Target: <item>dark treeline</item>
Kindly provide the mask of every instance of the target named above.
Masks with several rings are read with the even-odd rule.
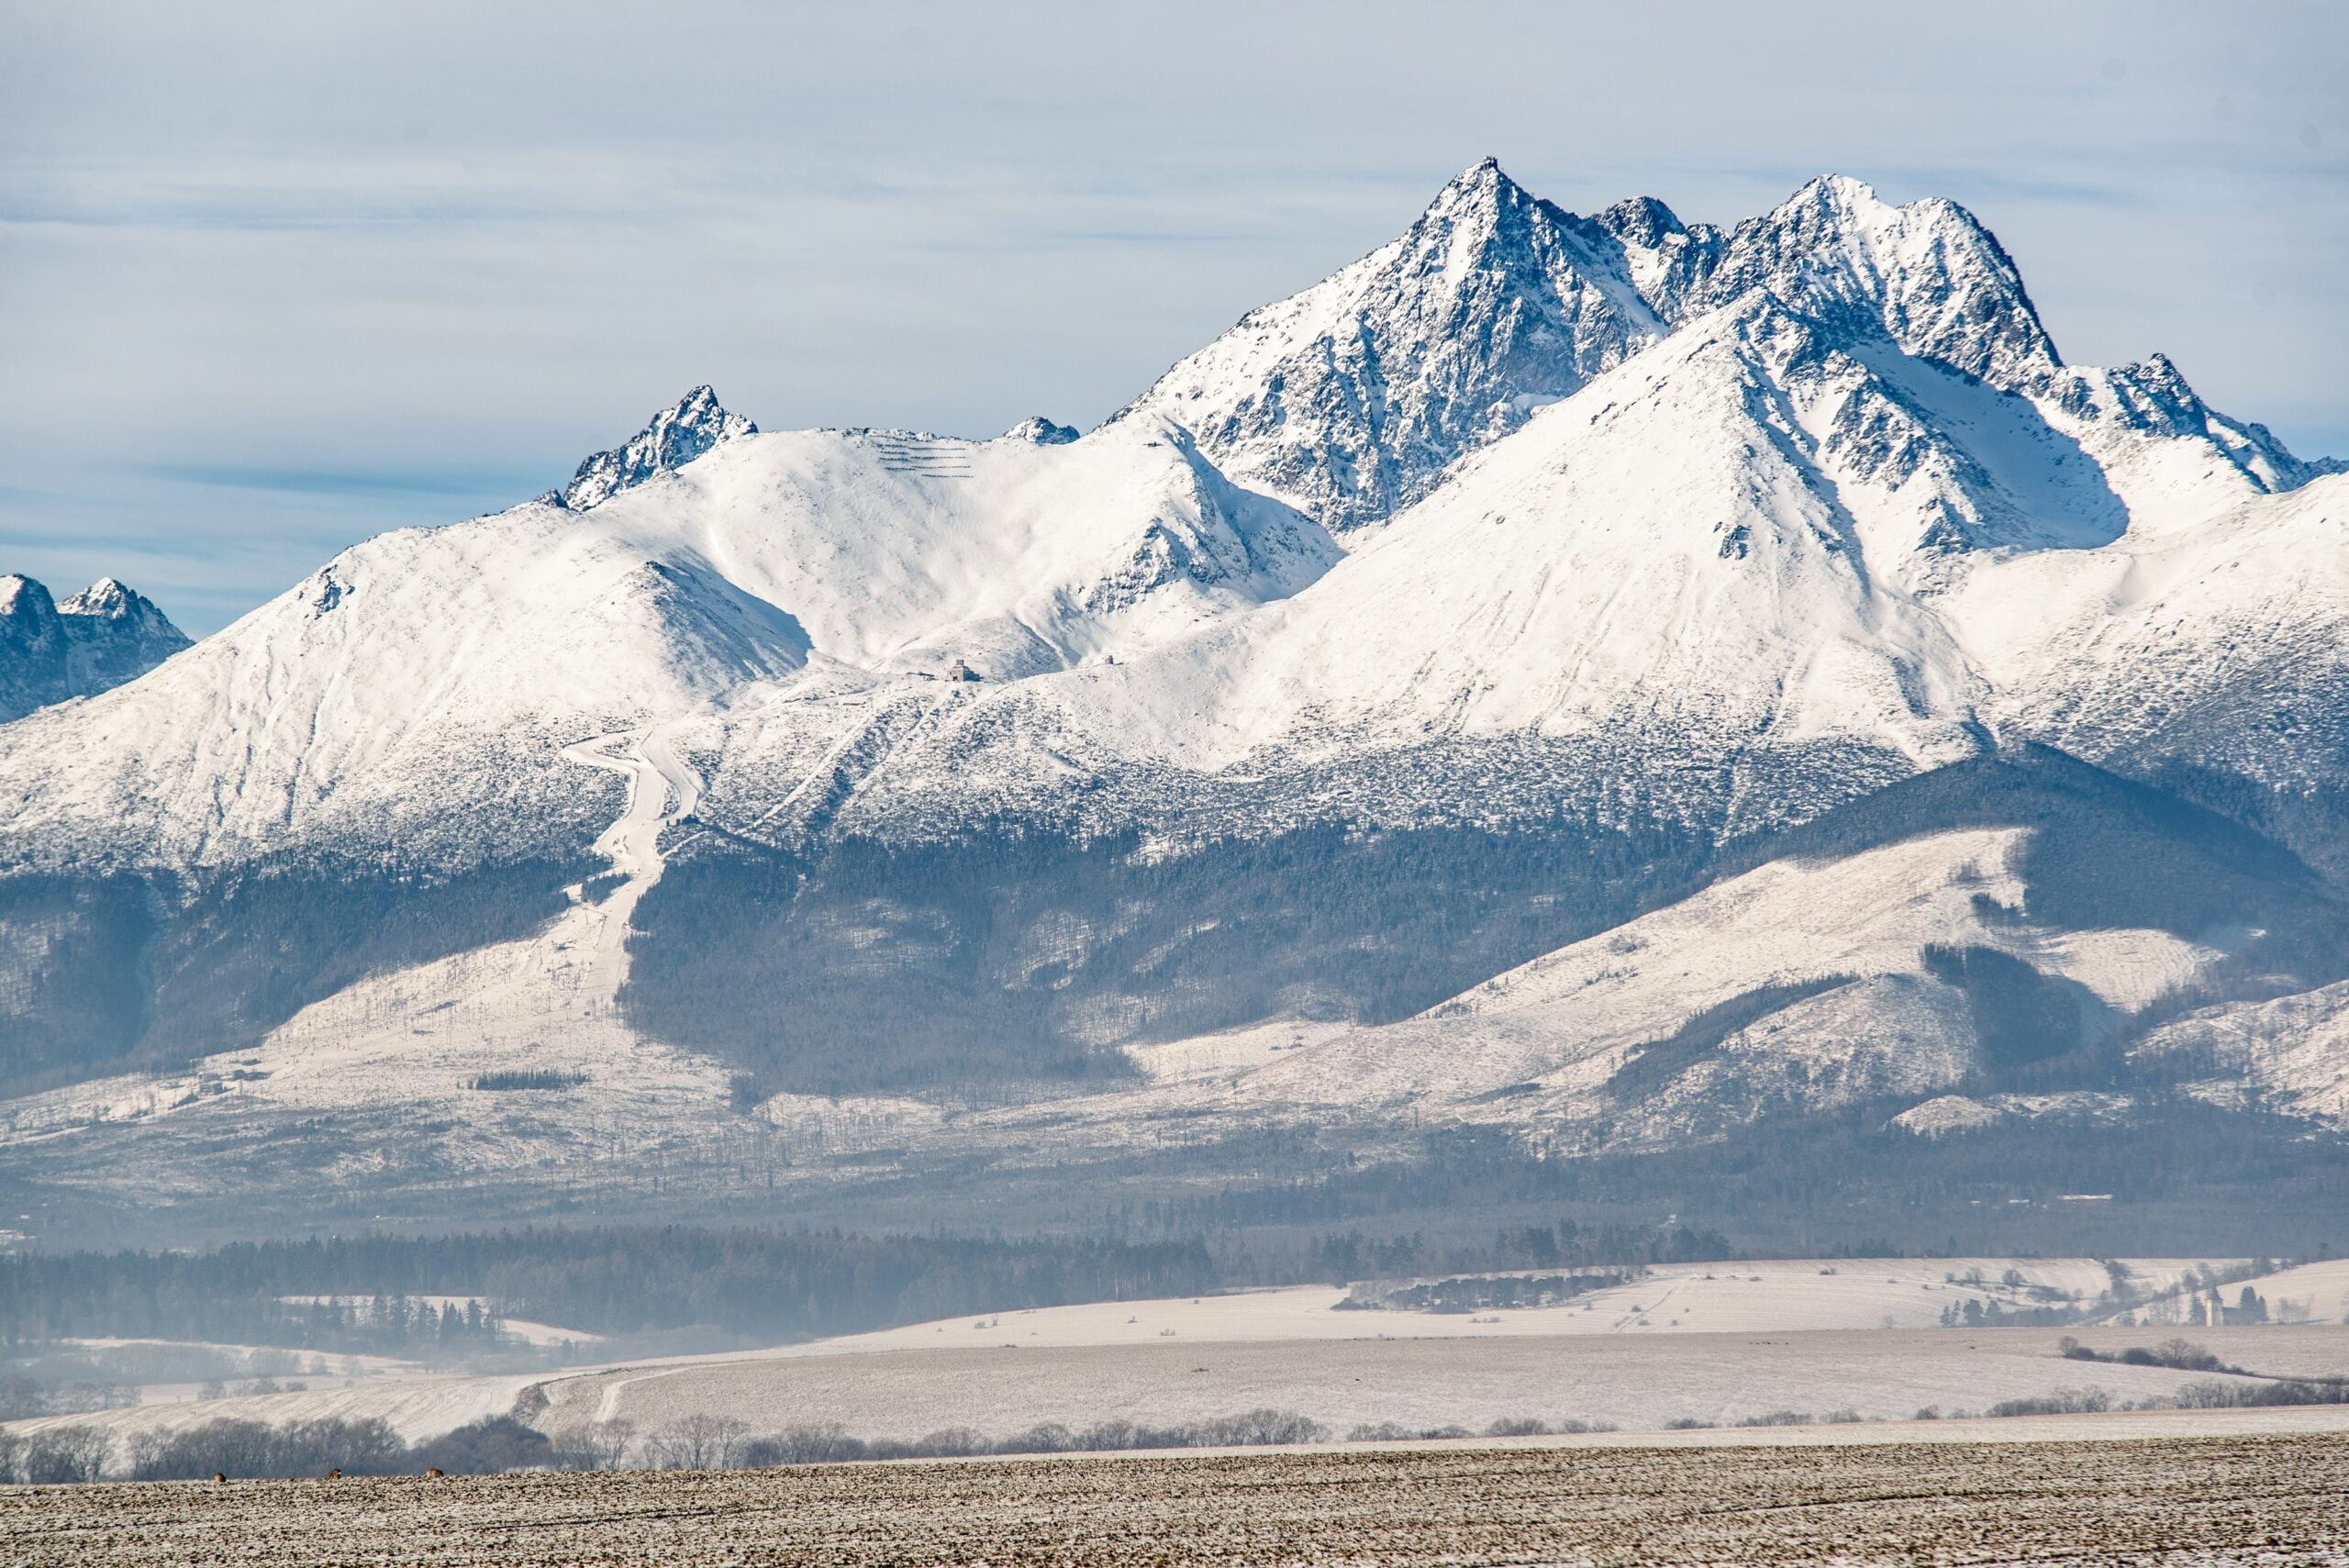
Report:
[[[290,859],[260,861],[217,877],[28,874],[0,875],[0,921],[39,933],[52,960],[33,969],[0,1040],[0,1091],[12,1095],[132,1068],[175,1070],[201,1057],[257,1040],[301,1007],[366,976],[527,934],[564,907],[561,888],[595,869],[563,861],[537,860],[482,868],[453,876],[417,865],[365,860],[305,862]]]
[[[1337,1307],[1350,1310],[1383,1310],[1454,1314],[1492,1310],[1553,1307],[1578,1296],[1628,1283],[1636,1275],[1626,1272],[1596,1271],[1579,1273],[1475,1275],[1389,1286],[1360,1285]]]
[[[800,1425],[769,1436],[744,1439],[738,1447],[710,1455],[720,1462],[698,1467],[759,1468],[777,1465],[984,1455],[1091,1452],[1208,1447],[1273,1446],[1325,1441],[1329,1429],[1308,1417],[1261,1407],[1234,1416],[1159,1425],[1117,1419],[1078,1429],[1048,1422],[995,1440],[966,1429],[949,1429],[909,1440],[857,1438],[837,1424]],[[647,1447],[647,1458],[656,1464],[685,1468],[697,1433],[687,1430],[657,1436]],[[725,1443],[728,1434],[712,1434],[716,1442]]]
[[[1609,1265],[1670,1263],[1720,1260],[1737,1255],[1726,1236],[1676,1225],[1657,1226],[1613,1222],[1585,1226],[1568,1218],[1553,1224],[1501,1227],[1488,1242],[1433,1243],[1419,1232],[1385,1238],[1371,1237],[1357,1229],[1322,1234],[1312,1245],[1310,1276],[1336,1285],[1369,1279]]]
[[[1358,1229],[1385,1246],[1422,1235],[1419,1262],[1375,1254],[1353,1277],[1598,1263],[1695,1262],[1730,1255],[1723,1232],[1745,1256],[2013,1254],[2150,1255],[2198,1252],[2314,1256],[2349,1242],[2349,1144],[2307,1137],[2304,1121],[2204,1104],[2181,1094],[2140,1088],[2126,1118],[2024,1118],[1941,1138],[1917,1137],[1890,1119],[1914,1101],[1876,1100],[1819,1114],[1768,1115],[1731,1138],[1650,1151],[1539,1159],[1502,1129],[1429,1131],[1408,1160],[1345,1166],[1192,1196],[1127,1203],[1094,1211],[1101,1229],[1125,1236],[1206,1235],[1272,1265],[1286,1251],[1300,1277],[1325,1277],[1308,1254],[1323,1233]],[[1497,1221],[1529,1212],[1571,1215],[1592,1243],[1546,1258],[1488,1246]],[[2062,1204],[2062,1194],[2111,1194],[2095,1207]],[[1682,1215],[1670,1229],[1626,1217]]]
[[[108,1383],[83,1381],[61,1385],[18,1374],[0,1377],[0,1421],[67,1414],[79,1414],[129,1406],[137,1403],[137,1390]]]
[[[199,1252],[31,1253],[0,1257],[0,1344],[28,1346],[72,1338],[161,1339],[461,1360],[512,1348],[502,1333],[507,1318],[549,1322],[613,1337],[685,1333],[769,1341],[845,1333],[934,1318],[1085,1301],[1186,1296],[1234,1286],[1691,1262],[1735,1255],[1725,1236],[1679,1226],[1561,1220],[1512,1225],[1451,1239],[1330,1230],[1284,1248],[1231,1245],[1212,1253],[1201,1240],[988,1240],[797,1233],[678,1227],[535,1229],[421,1238],[378,1236],[231,1244]],[[439,1307],[415,1296],[466,1297]]]
[[[220,1418],[174,1431],[134,1434],[127,1442],[125,1474],[134,1480],[206,1479],[218,1473],[234,1478],[313,1475],[334,1468],[351,1475],[402,1473],[422,1466],[408,1444],[381,1418],[353,1420],[328,1418],[273,1425],[254,1419]]]
[[[1495,973],[1624,918],[1656,884],[1687,884],[1710,849],[1701,834],[1664,823],[1629,831],[1566,811],[1506,832],[1457,827],[1362,830],[1333,823],[1197,843],[1178,856],[1144,855],[1136,831],[1076,841],[1005,823],[982,835],[905,843],[837,837],[803,854],[705,828],[681,845],[639,910],[625,1009],[649,1033],[725,1058],[764,1093],[950,1093],[985,1098],[1020,1083],[1127,1078],[1132,1064],[1094,1038],[1103,1000],[1150,995],[1153,1038],[1174,1039],[1281,1016],[1304,994],[1331,1015],[1375,1022],[1408,1016]],[[1065,944],[1035,940],[1075,921],[1097,938],[1041,965],[1020,955]],[[878,918],[888,929],[889,984],[874,984],[864,931]]]
[[[386,1318],[374,1308],[409,1296],[447,1295],[482,1298],[502,1317],[548,1321],[611,1336],[707,1327],[771,1340],[837,1334],[970,1311],[1011,1309],[1086,1300],[1198,1294],[1217,1282],[1200,1243],[956,1240],[663,1227],[508,1229],[432,1238],[375,1236],[232,1244],[198,1252],[29,1253],[0,1257],[0,1341],[20,1343],[84,1336],[200,1340],[340,1350],[374,1348]],[[341,1298],[340,1307],[284,1300],[305,1296]],[[433,1314],[432,1333],[444,1334],[445,1314]]]

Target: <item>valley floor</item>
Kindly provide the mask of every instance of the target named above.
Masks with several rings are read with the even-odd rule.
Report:
[[[28,1488],[0,1492],[0,1558],[28,1566],[205,1562],[560,1565],[643,1563],[1132,1564],[1820,1562],[2349,1563],[2349,1441],[2337,1436],[1984,1444],[1873,1442],[1824,1449],[1752,1440],[1736,1447],[1526,1447],[862,1465],[727,1473],[681,1472]]]
[[[625,1421],[640,1440],[698,1417],[740,1422],[751,1435],[834,1422],[862,1440],[910,1440],[954,1427],[999,1441],[1043,1423],[1198,1423],[1268,1407],[1307,1418],[1340,1439],[1361,1428],[1484,1430],[1497,1421],[1573,1423],[1654,1435],[1679,1422],[1737,1431],[1742,1421],[1799,1418],[1817,1434],[1877,1432],[1932,1409],[1940,1421],[1910,1428],[1923,1437],[2003,1403],[2088,1390],[2115,1408],[2094,1430],[2128,1434],[2349,1431],[2349,1406],[2174,1411],[2121,1408],[2175,1398],[2211,1373],[2063,1357],[2066,1334],[2108,1355],[2182,1336],[2259,1377],[2338,1377],[2349,1372],[2349,1261],[2313,1263],[2258,1277],[2267,1299],[2308,1321],[2193,1327],[2174,1298],[2131,1315],[2156,1321],[2032,1328],[1938,1328],[1943,1312],[1965,1301],[2028,1307],[2033,1287],[2092,1294],[2107,1277],[2093,1259],[1981,1260],[1777,1260],[1659,1266],[1639,1279],[1544,1307],[1472,1313],[1336,1309],[1346,1290],[1310,1286],[977,1315],[757,1351],[491,1375],[380,1376],[211,1401],[165,1396],[132,1407],[13,1423],[20,1436],[55,1426],[98,1425],[120,1440],[187,1429],[228,1416],[273,1422],[381,1417],[413,1442],[513,1409],[549,1433]],[[2196,1264],[2186,1259],[2133,1259],[2134,1278],[2165,1288]],[[2030,1432],[2032,1417],[1975,1423],[1976,1436]]]

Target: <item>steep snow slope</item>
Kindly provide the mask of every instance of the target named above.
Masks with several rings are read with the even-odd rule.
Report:
[[[1194,816],[1226,832],[1297,820],[1341,797],[1356,820],[1529,819],[1602,796],[1710,828],[1793,814],[1980,748],[1985,718],[2125,762],[2132,758],[2070,717],[2064,693],[2095,682],[2129,689],[2134,651],[2086,648],[2127,628],[2080,585],[2174,576],[2158,562],[2178,553],[2260,594],[2248,551],[2261,537],[2288,552],[2332,479],[2272,501],[2205,439],[2085,425],[2058,407],[1902,352],[1874,319],[1799,316],[1760,290],[1694,320],[1453,469],[1443,484],[1297,595],[1130,662],[995,691],[914,723],[885,703],[852,742],[792,743],[774,711],[721,741],[729,762],[710,809],[731,824],[763,816],[818,766],[836,774],[820,794],[850,820],[877,830],[1012,810],[1108,828]],[[2315,588],[2265,623],[2209,588],[2167,624],[2183,683],[2231,683],[2241,658],[2199,659],[2196,649],[2247,646],[2241,626],[2290,624],[2304,646],[2349,622],[2349,595],[2321,577],[2340,552],[2321,552],[2282,580]],[[2238,746],[2321,773],[2338,763],[2319,741],[2333,700],[2323,655],[2300,668],[2320,688],[2292,730],[2234,738],[2251,709],[2156,703],[2110,719],[2173,732],[2203,723],[2202,755]],[[2270,529],[2185,523],[2235,506],[2282,518]]]
[[[1305,584],[1337,555],[1318,527],[1219,478],[1178,432],[1139,419],[1074,446],[1010,439],[983,444],[855,431],[731,437],[679,473],[659,470],[583,513],[539,502],[448,528],[391,532],[345,552],[306,582],[149,678],[79,708],[35,717],[0,749],[0,829],[27,860],[82,857],[101,846],[124,862],[212,862],[302,843],[497,856],[581,844],[613,814],[608,800],[559,751],[573,740],[685,716],[751,682],[782,678],[807,664],[929,673],[959,659],[995,677],[1119,655]]]
[[[1260,745],[1295,734],[1307,712],[1332,729],[1374,724],[1390,735],[1572,733],[1620,727],[1646,730],[1666,750],[1723,751],[1848,736],[1912,756],[1952,755],[1967,745],[1957,726],[1971,693],[1952,649],[1901,595],[1882,592],[1803,432],[1767,395],[1760,362],[1806,328],[1760,298],[1656,349],[1536,417],[1529,428],[1487,450],[1378,543],[1357,553],[1311,591],[1227,634],[1247,646],[1223,717],[1242,744]]]
[[[557,508],[533,504],[473,524],[387,533],[345,552],[306,582],[142,680],[72,708],[40,712],[13,728],[1,761],[7,836],[24,860],[90,857],[182,864],[230,861],[276,845],[347,843],[365,854],[396,844],[429,855],[546,848],[613,814],[589,780],[560,762],[558,748],[585,733],[621,728],[701,704],[747,679],[782,674],[805,662],[807,639],[787,614],[734,586],[687,550],[657,556]]]
[[[923,810],[908,782],[957,776],[978,810],[1057,811],[1071,772],[1174,792],[1147,807],[1115,789],[1085,797],[1085,809],[1171,818],[1235,784],[1301,780],[1300,795],[1327,788],[1313,771],[1397,769],[1395,779],[1351,786],[1352,810],[1377,818],[1547,817],[1562,804],[1610,796],[1708,827],[1794,813],[1977,750],[1976,677],[1954,643],[1901,580],[1940,542],[1930,530],[1961,513],[1984,535],[2110,537],[2120,510],[2086,463],[2077,482],[2030,467],[2077,450],[2016,400],[1954,380],[1932,395],[1969,408],[1974,424],[1942,432],[1926,425],[1918,396],[1822,330],[1757,294],[1648,350],[1480,453],[1395,525],[1295,595],[1115,668],[1089,668],[991,693],[891,742],[889,774],[866,777],[851,812],[868,823]],[[1848,440],[1849,406],[1870,396],[1908,421],[1898,439]],[[1444,750],[1502,744],[1533,748],[1494,767],[1446,764]],[[734,822],[723,778],[709,810]],[[1261,805],[1275,821],[1310,806]]]
[[[1005,679],[1131,653],[1235,610],[1302,589],[1338,557],[1323,531],[1291,511],[1228,483],[1174,426],[1141,417],[1074,443],[1040,440],[1020,432],[982,443],[898,432],[815,430],[731,440],[680,473],[606,502],[593,521],[628,539],[683,540],[733,583],[794,613],[826,658],[877,672],[941,671],[958,656],[987,678]]]
[[[2281,791],[2313,795],[2338,789],[2349,753],[2349,476],[2329,476],[2281,495],[2255,496],[2188,529],[2153,531],[2106,550],[2031,553],[1976,563],[1947,606],[1948,620],[1995,694],[1995,710],[2005,721],[2078,754],[2137,773],[2175,762],[2238,773]]]
[[[20,575],[0,576],[0,723],[71,697],[93,695],[132,681],[190,643],[152,602],[109,577],[57,604],[41,584]]]

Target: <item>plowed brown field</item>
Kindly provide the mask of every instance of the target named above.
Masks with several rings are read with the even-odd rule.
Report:
[[[14,1564],[1127,1564],[1912,1562],[2349,1563],[2349,1440],[2318,1438],[1686,1449],[1475,1449],[862,1465],[715,1473],[664,1473],[23,1488],[0,1493],[0,1560]]]

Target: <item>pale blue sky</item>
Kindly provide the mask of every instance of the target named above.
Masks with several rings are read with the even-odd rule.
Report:
[[[763,426],[894,424],[985,435],[1033,411],[1088,426],[1251,306],[1305,285],[1398,231],[1450,173],[1489,152],[1532,189],[1581,211],[1636,192],[1716,222],[1763,210],[1821,171],[1865,177],[1894,199],[1945,194],[1975,208],[2013,252],[2064,353],[2091,364],[2167,351],[2216,406],[2270,424],[2299,451],[2349,453],[2349,6],[1978,2],[1931,11],[1890,5],[1215,5],[1097,9],[1073,6],[120,5],[0,0],[0,563],[69,589],[108,572],[150,591],[193,632],[214,629],[370,532],[490,510],[547,487],[698,381]]]

